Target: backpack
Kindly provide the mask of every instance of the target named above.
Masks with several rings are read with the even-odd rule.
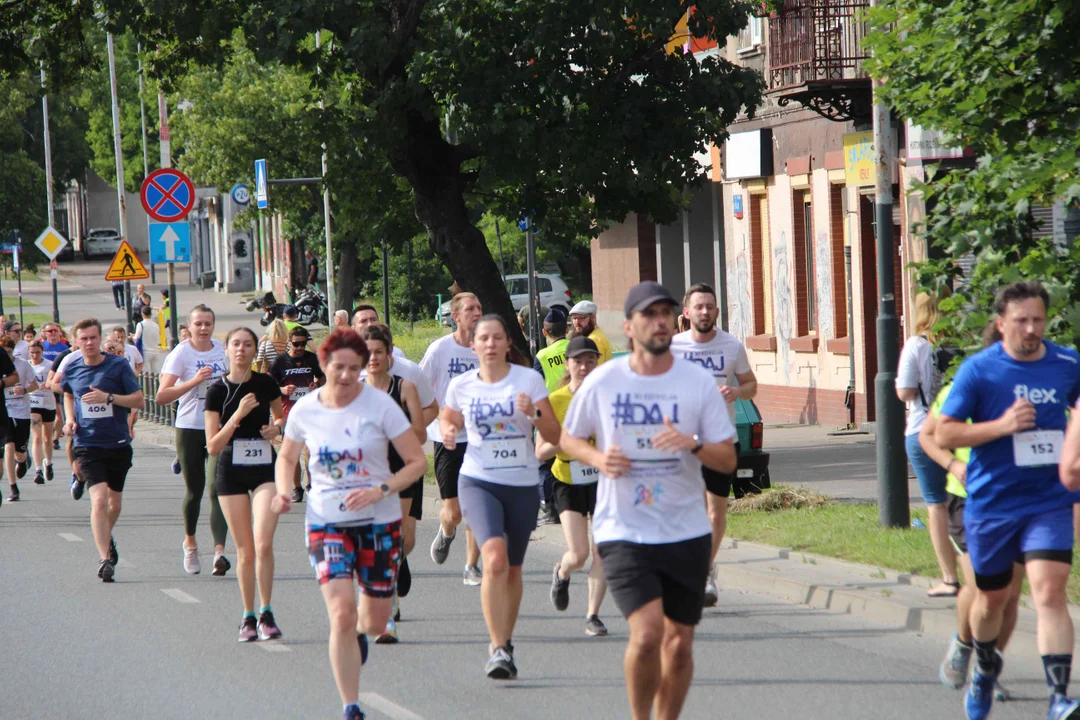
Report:
[[[936,398],[946,383],[947,372],[955,359],[962,356],[962,351],[957,348],[940,346],[932,348],[931,367],[931,375],[929,393],[929,398]],[[929,411],[930,406],[920,384],[918,389],[921,401]]]

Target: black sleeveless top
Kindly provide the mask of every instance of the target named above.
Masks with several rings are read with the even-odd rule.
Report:
[[[404,412],[407,418],[411,419],[409,411],[401,396],[402,382],[402,378],[395,375],[391,375],[391,383],[388,389],[388,393]],[[397,452],[392,443],[388,443],[388,460],[391,473],[396,473],[404,467],[405,463]]]

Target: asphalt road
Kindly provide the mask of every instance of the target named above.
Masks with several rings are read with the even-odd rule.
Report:
[[[285,515],[277,533],[277,578],[273,606],[285,638],[280,642],[238,645],[235,634],[242,610],[234,574],[219,579],[208,574],[212,551],[206,501],[198,534],[207,573],[191,577],[182,571],[181,479],[170,472],[171,449],[138,444],[116,536],[121,557],[115,584],[105,585],[96,579],[97,557],[90,535],[88,498],[76,503],[67,494],[66,465],[58,461],[57,480],[41,488],[23,479],[21,502],[0,506],[0,582],[5,600],[0,625],[5,690],[0,695],[0,718],[201,718],[337,718],[341,710],[327,659],[326,613],[304,549],[301,513]],[[627,716],[621,660],[628,628],[608,600],[601,611],[612,635],[594,639],[583,634],[584,581],[576,576],[571,589],[571,612],[556,613],[548,600],[551,568],[562,551],[559,528],[540,528],[526,560],[526,594],[515,640],[520,676],[516,682],[497,684],[483,676],[487,642],[477,590],[461,584],[464,549],[456,544],[447,565],[436,567],[426,553],[436,526],[430,512],[420,525],[411,595],[402,602],[401,645],[375,646],[362,680],[363,703],[371,718],[622,718]],[[961,694],[939,686],[936,673],[945,638],[922,638],[906,630],[723,588],[718,609],[708,611],[697,634],[695,679],[683,718],[887,718],[928,720],[960,717]],[[1025,658],[1007,672],[1008,686],[1031,700],[1009,703],[995,711],[995,718],[1018,718],[1044,712],[1045,688],[1037,658]]]

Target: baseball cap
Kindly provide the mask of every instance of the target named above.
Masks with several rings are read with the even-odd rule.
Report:
[[[570,311],[570,315],[595,315],[597,312],[597,305],[591,301],[583,300],[573,306]]]
[[[598,355],[600,354],[595,342],[586,336],[578,335],[571,339],[568,344],[565,351],[565,357],[569,358],[573,358],[583,354],[592,353]]]
[[[672,305],[679,305],[665,287],[654,281],[646,281],[632,287],[627,296],[624,307],[626,317],[630,318],[633,313],[642,311],[654,303],[661,302]]]

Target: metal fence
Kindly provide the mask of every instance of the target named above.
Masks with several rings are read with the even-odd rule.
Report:
[[[160,383],[160,374],[144,370],[139,377],[144,397],[144,404],[141,414],[142,418],[162,425],[173,426],[175,419],[175,408],[173,403],[163,404],[157,403],[155,399]]]

